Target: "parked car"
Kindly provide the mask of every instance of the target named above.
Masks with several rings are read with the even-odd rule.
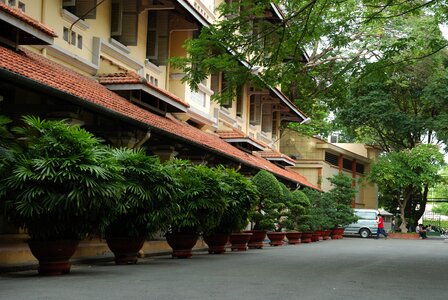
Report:
[[[344,235],[359,235],[363,238],[366,238],[372,235],[376,235],[377,231],[377,223],[378,211],[373,209],[354,209],[354,214],[358,217],[358,221],[349,225],[344,228]]]

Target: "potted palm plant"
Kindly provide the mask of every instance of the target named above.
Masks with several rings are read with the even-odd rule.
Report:
[[[282,213],[286,207],[280,200],[283,195],[283,190],[278,180],[270,173],[264,170],[261,170],[251,179],[259,191],[260,197],[255,209],[251,214],[252,230],[250,231],[253,235],[249,242],[249,248],[263,248],[263,241],[268,230],[271,240],[271,245],[281,245],[285,235],[278,230],[276,234],[276,229],[279,230],[279,223]]]
[[[175,188],[175,180],[168,171],[159,161],[157,157],[147,156],[142,148],[136,150],[124,148],[122,149],[112,149],[112,154],[120,168],[120,172],[124,180],[121,186],[123,191],[117,195],[117,205],[113,207],[110,217],[110,222],[105,229],[106,240],[109,247],[114,254],[116,264],[137,263],[137,253],[142,247],[146,239],[157,232],[166,231],[170,223],[172,213],[175,209],[173,200]]]
[[[200,234],[207,235],[219,224],[220,219],[226,208],[226,201],[224,196],[226,192],[227,184],[221,181],[222,176],[219,170],[202,165],[194,165],[187,161],[177,160],[167,161],[166,165],[171,171],[179,185],[177,189],[174,198],[177,210],[173,212],[173,217],[168,231],[166,235],[167,241],[170,246],[173,250],[172,255],[173,258],[188,258],[192,256],[192,249],[196,243]]]
[[[241,235],[240,231],[247,226],[250,212],[252,211],[258,198],[258,191],[252,182],[241,174],[232,169],[219,168],[222,174],[221,181],[226,184],[224,196],[226,203],[226,208],[217,225],[209,234],[204,235],[204,239],[209,247],[209,253],[219,254],[225,252],[225,247],[231,234],[234,233],[232,239],[232,250],[247,250],[247,241],[238,243],[234,240],[238,237],[245,237],[250,235],[246,233]]]
[[[24,125],[13,130],[19,138],[22,148],[22,152],[14,152],[12,172],[6,175],[1,184],[5,194],[7,214],[15,224],[26,229],[30,237],[28,244],[33,254],[39,261],[38,274],[64,274],[70,271],[69,259],[75,251],[80,239],[98,229],[115,203],[115,195],[118,191],[118,182],[119,175],[108,150],[91,134],[76,126],[69,126],[63,121],[50,121],[31,116],[27,116],[23,118]]]

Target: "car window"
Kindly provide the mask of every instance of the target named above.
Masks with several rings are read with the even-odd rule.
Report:
[[[374,212],[371,212],[355,211],[356,216],[360,219],[367,220],[376,220],[377,216],[378,215]]]

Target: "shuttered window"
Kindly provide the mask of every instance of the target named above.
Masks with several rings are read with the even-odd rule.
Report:
[[[337,166],[338,164],[338,156],[334,154],[327,152],[325,152],[325,161],[333,165]]]
[[[63,8],[75,15],[83,19],[95,19],[96,17],[96,10],[97,0],[63,0]]]
[[[111,36],[118,41],[123,44],[129,46],[137,46],[138,24],[138,5],[137,0],[112,0],[111,23]]]
[[[352,165],[353,161],[348,159],[345,159],[344,157],[343,162],[343,168],[347,170],[351,170],[350,171],[352,170]]]
[[[148,11],[148,22],[147,45],[147,58],[152,62],[157,65],[166,65],[168,57],[169,37],[169,11]]]

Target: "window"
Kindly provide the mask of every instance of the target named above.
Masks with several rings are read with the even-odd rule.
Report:
[[[356,166],[356,172],[362,174],[364,174],[364,165],[360,164],[357,163]]]
[[[24,12],[26,11],[26,7],[25,3],[19,1],[18,5],[19,11],[20,9],[23,13]]]
[[[355,214],[359,219],[364,220],[376,220],[377,218],[377,214],[374,212],[373,212],[355,211]]]
[[[8,5],[11,6],[16,6],[16,0],[8,0]]]
[[[69,42],[69,29],[66,27],[64,27],[63,30],[63,40],[67,42]]]
[[[327,152],[325,152],[325,161],[333,165],[337,166],[338,164],[338,156],[334,154]]]
[[[80,35],[78,35],[77,38],[77,47],[80,49],[82,49],[83,43],[83,37]]]
[[[129,46],[137,46],[138,22],[138,5],[137,0],[112,0],[111,23],[111,36],[118,41],[123,44]]]
[[[277,137],[278,127],[278,112],[273,112],[272,117],[272,136],[273,138]]]
[[[239,87],[237,92],[236,107],[236,114],[238,117],[242,117],[243,113],[243,91],[242,87]]]
[[[148,21],[147,44],[147,59],[157,65],[166,65],[168,57],[169,37],[169,11],[148,11]]]
[[[205,93],[202,92],[198,90],[199,91],[192,91],[191,94],[191,100],[195,103],[199,104],[200,106],[205,107],[206,105],[206,97]]]
[[[251,95],[250,98],[250,103],[249,120],[251,125],[256,125],[260,124],[261,114],[261,99],[260,95]]]
[[[63,0],[63,8],[73,14],[82,19],[95,19],[96,17],[96,10],[97,0]]]
[[[71,37],[70,42],[72,45],[76,45],[76,34],[73,30],[71,33]]]
[[[343,168],[347,170],[352,170],[352,162],[354,161],[347,159],[344,158],[343,161]]]

